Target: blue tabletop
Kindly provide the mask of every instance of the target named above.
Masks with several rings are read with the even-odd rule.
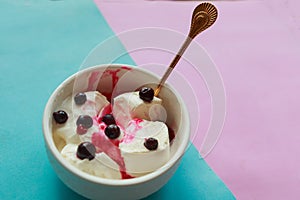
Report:
[[[13,1],[0,1],[0,73],[0,89],[1,93],[0,104],[1,108],[0,123],[1,144],[0,149],[0,169],[1,173],[0,186],[0,199],[85,199],[65,186],[56,175],[50,165],[45,151],[42,130],[42,117],[44,107],[51,93],[65,78],[78,71],[81,63],[91,50],[99,43],[108,37],[114,34],[92,1],[83,0],[73,1],[37,1],[33,0]],[[191,144],[179,169],[167,185],[157,192],[146,199],[234,199],[234,196],[200,156],[196,148]],[[125,64],[134,64],[133,60],[128,56],[121,61]]]

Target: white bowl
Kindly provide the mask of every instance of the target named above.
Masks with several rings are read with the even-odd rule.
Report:
[[[115,199],[130,200],[143,198],[155,192],[168,182],[177,169],[181,159],[189,143],[190,133],[190,121],[186,106],[178,93],[170,86],[166,85],[161,91],[159,97],[163,99],[163,105],[167,111],[167,124],[175,130],[176,137],[171,144],[171,159],[164,165],[155,171],[143,176],[135,178],[122,180],[105,179],[88,174],[78,169],[72,165],[62,157],[53,139],[52,130],[52,114],[61,102],[68,96],[74,93],[87,91],[87,89],[97,90],[101,92],[113,92],[113,96],[124,92],[133,91],[145,84],[158,83],[159,79],[157,76],[146,70],[132,66],[128,66],[113,64],[111,65],[104,65],[91,67],[80,71],[70,77],[60,84],[50,97],[45,107],[43,119],[43,130],[47,154],[51,164],[58,176],[66,185],[79,194],[90,199],[108,199],[113,200]],[[113,89],[112,79],[102,74],[107,70],[118,70],[119,82]],[[97,84],[92,85],[87,83],[92,75]]]

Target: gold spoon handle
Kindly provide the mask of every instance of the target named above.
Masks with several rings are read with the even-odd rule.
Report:
[[[187,38],[172,61],[167,70],[160,81],[160,82],[155,90],[154,95],[157,97],[162,87],[176,65],[187,48],[195,37],[200,33],[208,28],[216,21],[217,17],[217,11],[216,7],[209,3],[203,3],[199,5],[194,9],[191,24],[190,31]]]
[[[183,54],[192,41],[192,38],[188,37],[187,37],[185,41],[181,47],[179,51],[172,61],[170,65],[164,74],[159,83],[156,89],[155,88],[154,96],[158,96],[159,92],[160,92],[161,88],[164,84],[167,79],[173,70]]]

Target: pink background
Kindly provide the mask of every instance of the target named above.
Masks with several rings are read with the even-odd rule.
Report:
[[[298,11],[300,7],[300,1],[280,1],[213,1],[220,13],[217,23],[208,31],[196,39],[208,52],[220,71],[226,89],[227,103],[227,116],[222,135],[216,146],[210,155],[205,158],[208,163],[230,189],[238,199],[300,199],[300,146],[300,77],[300,15]],[[190,14],[198,2],[165,2],[143,1],[122,3],[118,2],[111,3],[99,0],[95,0],[100,10],[114,31],[118,33],[136,28],[149,27],[162,27],[172,29],[186,34],[189,26]],[[132,57],[138,65],[147,62],[147,58],[140,53]],[[193,141],[196,147],[200,147],[202,138],[197,138]]]

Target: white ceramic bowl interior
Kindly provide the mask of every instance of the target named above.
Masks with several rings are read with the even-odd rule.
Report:
[[[184,153],[189,143],[190,133],[190,121],[187,109],[181,97],[171,86],[167,85],[162,89],[159,96],[163,101],[163,105],[167,112],[167,124],[174,129],[176,135],[171,145],[171,158],[165,165],[153,172],[143,176],[131,179],[121,180],[105,179],[88,174],[80,170],[67,162],[61,155],[53,139],[52,130],[52,114],[61,102],[69,95],[79,92],[84,92],[90,90],[97,90],[101,92],[110,92],[114,96],[126,92],[133,91],[144,85],[152,85],[159,82],[159,78],[150,72],[140,68],[132,66],[127,66],[114,64],[112,65],[104,65],[91,67],[80,71],[70,77],[60,84],[50,97],[44,111],[43,122],[43,130],[47,154],[51,164],[60,179],[69,187],[76,192],[90,199],[108,199],[112,200],[117,199],[139,199],[148,196],[161,188],[172,176],[175,172]],[[114,85],[112,78],[107,72],[115,72],[118,77],[118,84]]]

